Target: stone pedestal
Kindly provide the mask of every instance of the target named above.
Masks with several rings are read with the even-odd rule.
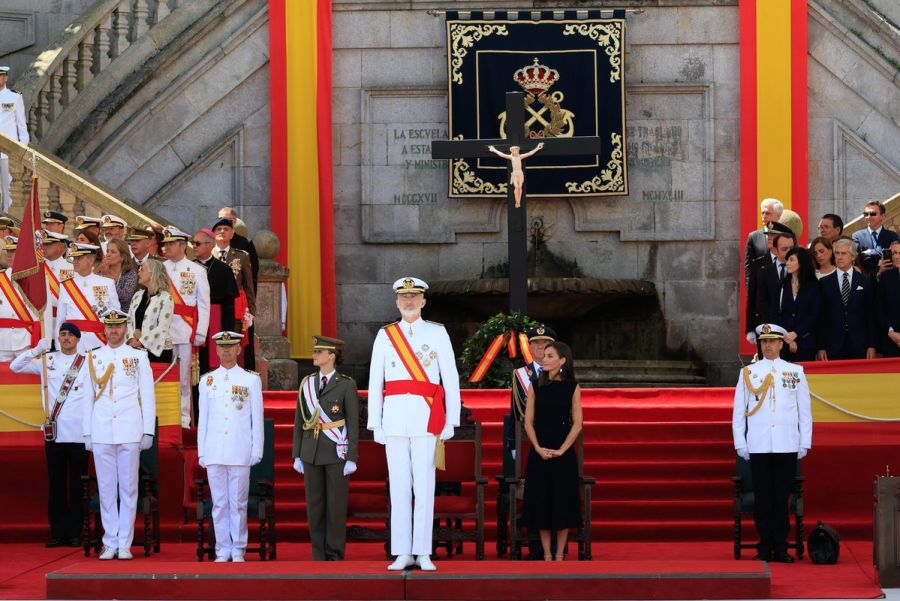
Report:
[[[267,230],[262,230],[253,238],[260,260],[260,268],[257,295],[256,333],[259,340],[259,351],[257,357],[257,362],[261,372],[265,371],[267,375],[266,390],[289,390],[298,388],[298,365],[290,357],[291,348],[289,340],[282,335],[282,287],[289,274],[289,269],[274,261],[280,249],[280,242],[275,234]]]

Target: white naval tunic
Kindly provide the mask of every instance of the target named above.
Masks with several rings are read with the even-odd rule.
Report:
[[[102,378],[110,365],[114,365],[112,375],[102,393],[97,381],[92,375],[88,380],[91,399],[96,398],[95,402],[86,402],[83,413],[84,436],[91,438],[101,507],[101,518],[104,529],[103,545],[110,548],[129,549],[133,540],[138,490],[140,451],[140,442],[144,434],[154,435],[156,415],[155,392],[152,370],[146,352],[123,344],[115,349],[105,346],[88,354],[88,370],[92,360],[97,380]]]
[[[243,557],[247,546],[247,512],[250,466],[263,455],[263,402],[260,376],[236,366],[230,369],[220,367],[200,378],[199,393],[198,456],[206,467],[213,504],[212,515],[216,538],[216,556],[224,558]]]
[[[71,278],[77,286],[96,313],[109,309],[120,309],[120,304],[114,281],[110,278],[91,273],[86,276],[75,274]],[[61,286],[60,297],[58,303],[55,329],[57,340],[60,327],[64,322],[72,320],[85,320],[86,316],[81,312],[64,287]],[[81,327],[82,335],[77,348],[82,353],[104,345],[95,333],[86,331]]]
[[[26,328],[12,328],[0,327],[0,361],[6,362],[11,361],[21,353],[31,347],[31,334]],[[9,299],[0,290],[0,319],[19,319]],[[12,267],[3,270],[3,277],[8,278],[21,300],[26,301],[26,308],[32,320],[37,319],[36,314],[27,303],[26,297],[17,283],[12,280]]]
[[[83,417],[84,405],[93,400],[88,391],[88,369],[86,360],[82,365],[57,418],[56,443],[73,443],[84,444]],[[76,353],[68,355],[58,351],[46,354],[47,373],[47,390],[49,394],[46,404],[49,411],[53,409],[63,383],[75,358],[80,355]],[[30,349],[16,356],[9,367],[13,372],[42,375],[42,361],[40,355],[34,357]]]
[[[368,403],[368,430],[383,429],[386,439],[386,453],[390,477],[391,511],[391,553],[395,555],[429,555],[432,550],[432,531],[434,508],[435,464],[434,460],[436,437],[426,431],[431,409],[422,395],[407,394],[383,396],[384,382],[412,379],[382,327],[374,342],[369,382]],[[398,323],[431,382],[443,384],[445,391],[446,424],[459,426],[461,403],[457,368],[448,334],[443,326],[420,318],[411,323],[404,321]],[[413,510],[413,493],[415,497],[415,506]]]
[[[25,144],[30,142],[24,108],[23,96],[5,87],[0,92],[0,131],[11,138]],[[12,201],[10,191],[11,175],[9,169],[8,156],[0,152],[0,212],[7,212]]]
[[[767,394],[760,409],[752,416],[746,417],[745,413],[757,406],[757,399],[745,384],[743,370],[741,370],[735,392],[733,416],[733,436],[735,449],[747,448],[750,454],[765,453],[795,453],[801,448],[809,449],[812,445],[812,425],[811,402],[808,384],[802,366],[777,359],[773,360],[763,359],[749,366],[752,386],[759,389],[769,372],[774,376],[774,391]]]

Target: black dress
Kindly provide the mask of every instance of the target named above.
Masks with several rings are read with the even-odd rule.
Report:
[[[527,463],[524,498],[523,521],[526,526],[542,530],[557,530],[581,527],[581,515],[577,458],[573,444],[562,456],[545,460],[531,450]],[[573,381],[552,381],[535,388],[534,428],[540,446],[544,448],[557,449],[563,444],[572,427],[572,398],[577,384]]]

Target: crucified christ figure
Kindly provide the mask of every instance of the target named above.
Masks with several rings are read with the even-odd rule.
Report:
[[[514,186],[515,207],[519,208],[521,204],[522,189],[524,182],[524,173],[522,167],[522,160],[532,156],[543,148],[544,144],[540,142],[534,149],[524,154],[520,154],[520,150],[519,146],[510,146],[510,154],[505,154],[499,151],[493,146],[489,146],[488,150],[498,156],[511,162],[511,171],[510,184]]]

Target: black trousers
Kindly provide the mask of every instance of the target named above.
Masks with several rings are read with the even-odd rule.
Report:
[[[750,454],[754,494],[754,520],[760,540],[758,546],[759,554],[765,556],[770,552],[778,554],[786,552],[790,527],[790,512],[788,502],[797,465],[797,453],[766,453]]]
[[[48,506],[48,519],[51,531],[51,538],[66,541],[80,538],[82,520],[82,487],[81,476],[88,474],[89,454],[82,443],[65,443],[44,441],[49,483]]]

